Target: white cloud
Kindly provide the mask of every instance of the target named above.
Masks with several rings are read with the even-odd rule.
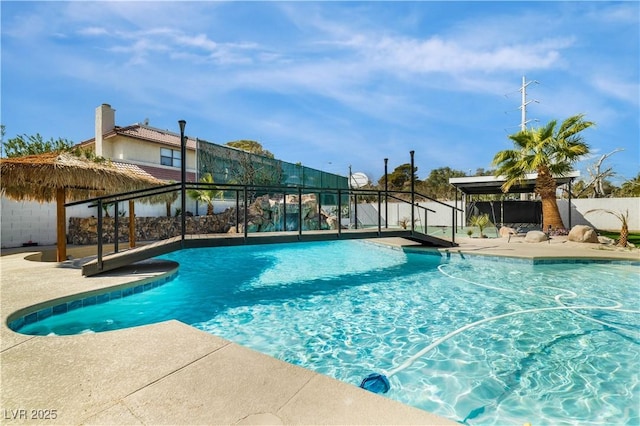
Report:
[[[28,71],[34,90],[45,92],[48,86],[37,82],[60,81],[86,93],[91,103],[112,102],[115,108],[147,109],[167,116],[185,110],[192,116],[190,127],[195,130],[197,116],[203,122],[199,136],[217,139],[223,134],[231,139],[244,137],[243,132],[284,148],[278,153],[284,156],[291,141],[299,141],[312,150],[340,159],[348,149],[350,160],[363,164],[387,156],[405,156],[408,149],[428,150],[430,161],[447,162],[456,140],[479,139],[459,161],[482,161],[473,149],[491,150],[505,128],[519,123],[520,81],[523,74],[542,83],[531,87],[530,98],[541,102],[531,105],[528,117],[544,122],[584,112],[598,124],[598,132],[613,128],[603,140],[627,138],[638,104],[637,66],[626,66],[626,61],[635,60],[632,40],[604,21],[625,23],[626,34],[632,33],[637,17],[624,20],[624,15],[638,10],[637,5],[600,3],[595,4],[486,2],[487,12],[481,2],[463,7],[443,3],[332,3],[136,2],[27,2],[30,6],[17,14],[3,16],[3,67],[17,69],[22,51],[29,50]],[[595,38],[589,33],[586,22],[597,30]],[[473,137],[460,136],[473,128]],[[301,148],[299,161],[307,155]],[[446,16],[443,23],[434,17]]]
[[[207,35],[203,34],[198,34],[194,36],[188,36],[180,34],[176,36],[175,41],[180,45],[184,45],[184,46],[200,48],[207,51],[215,51],[219,45],[214,41],[210,39]]]
[[[612,77],[607,77],[599,76],[594,78],[591,82],[593,86],[603,93],[611,97],[636,105],[640,105],[640,86],[639,82],[631,83],[633,82],[623,82],[614,80]]]
[[[107,29],[103,27],[99,27],[91,26],[89,27],[83,28],[78,31],[78,34],[82,36],[100,36],[109,35],[109,33]]]
[[[602,4],[598,8],[591,11],[587,14],[588,18],[596,22],[600,22],[617,25],[632,24],[637,25],[640,20],[640,16],[638,12],[638,7],[636,2],[617,2],[611,3],[607,2]]]
[[[371,44],[365,48],[366,54],[379,66],[394,70],[409,71],[421,73],[432,72],[462,73],[475,72],[504,71],[516,69],[533,69],[548,68],[554,65],[558,60],[560,55],[557,49],[550,49],[548,41],[535,45],[513,45],[504,44],[481,49],[470,49],[453,40],[446,40],[436,36],[425,40],[387,37]]]

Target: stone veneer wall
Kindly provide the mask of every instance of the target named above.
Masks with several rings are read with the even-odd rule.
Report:
[[[135,217],[135,223],[136,241],[152,241],[165,239],[181,235],[181,217]],[[229,209],[222,213],[211,216],[190,216],[186,218],[186,234],[228,233],[235,222],[235,209]],[[68,241],[72,244],[80,245],[97,244],[97,217],[83,218],[71,217],[69,220]],[[103,219],[103,243],[113,243],[115,239],[115,219],[112,217]],[[125,242],[129,241],[129,217],[119,217],[118,242]]]
[[[286,230],[293,231],[298,229],[298,223],[301,217],[303,230],[336,229],[338,219],[323,212],[319,212],[315,196],[316,195],[303,195],[300,201],[297,196],[288,195],[285,203],[270,199],[266,196],[258,197],[249,207],[247,213],[247,232],[266,232]],[[216,234],[234,232],[243,232],[243,223],[236,229],[236,208],[229,208],[223,212],[209,216],[186,216],[186,234]],[[181,217],[135,217],[136,241],[157,241],[181,235]],[[67,237],[69,242],[76,245],[97,244],[97,217],[84,218],[70,217]],[[111,243],[115,242],[115,218],[103,218],[103,243]],[[129,217],[119,217],[118,242],[126,242],[129,238]],[[286,211],[286,221],[283,217]]]

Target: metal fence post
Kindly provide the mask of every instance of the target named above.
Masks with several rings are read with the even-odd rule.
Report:
[[[115,201],[114,208],[114,241],[114,252],[117,253],[119,252],[119,220],[118,201]]]
[[[102,213],[103,209],[103,204],[102,199],[98,199],[97,208],[98,209],[97,214],[97,266],[99,271],[103,271],[103,217]]]
[[[342,205],[341,198],[342,194],[340,189],[338,189],[337,192],[338,201],[337,206],[338,213],[337,216],[338,224],[337,222],[338,236],[340,239],[342,226],[341,227],[342,219],[341,211],[342,209]]]
[[[299,208],[298,217],[298,232],[299,240],[302,235],[302,219],[303,221],[302,214],[302,188],[298,186],[298,210]]]

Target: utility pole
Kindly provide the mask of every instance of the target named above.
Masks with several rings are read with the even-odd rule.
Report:
[[[531,100],[527,101],[526,90],[527,86],[533,83],[539,84],[536,80],[527,82],[524,75],[522,78],[522,85],[520,89],[522,96],[521,106],[519,108],[521,111],[521,119],[520,130],[522,131],[526,130],[526,124],[532,120],[526,120],[526,107],[529,103],[534,102],[539,102],[536,100]]]

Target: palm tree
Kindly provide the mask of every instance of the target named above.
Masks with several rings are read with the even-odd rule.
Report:
[[[496,154],[492,163],[498,167],[495,174],[505,176],[506,180],[502,187],[503,192],[507,192],[512,186],[520,183],[524,180],[525,174],[536,172],[537,176],[534,192],[541,197],[543,216],[543,229],[550,227],[557,229],[565,229],[557,205],[556,196],[557,183],[554,176],[562,176],[571,171],[574,163],[589,152],[589,146],[584,142],[580,132],[596,123],[583,120],[583,113],[567,118],[557,129],[557,121],[553,120],[543,127],[535,129],[526,129],[508,136],[514,143],[516,149],[500,151]]]
[[[621,222],[621,229],[619,238],[616,244],[621,247],[627,247],[628,243],[629,230],[628,227],[628,221],[629,213],[627,209],[624,213],[605,209],[593,209],[586,212],[585,211],[585,215],[595,212],[601,212],[613,215]]]
[[[486,214],[472,216],[469,220],[470,225],[473,226],[478,227],[480,235],[480,238],[484,238],[488,237],[483,233],[485,227],[486,227],[491,223],[489,217],[489,215],[485,213]]]
[[[624,182],[619,189],[615,192],[615,196],[620,197],[640,197],[640,172],[637,176]]]
[[[213,205],[213,201],[215,197],[219,195],[221,191],[217,190],[209,189],[192,189],[187,191],[189,197],[199,202],[207,203],[207,215],[210,216],[214,214]],[[200,182],[204,183],[213,184],[214,182],[213,176],[208,172],[201,177]]]

